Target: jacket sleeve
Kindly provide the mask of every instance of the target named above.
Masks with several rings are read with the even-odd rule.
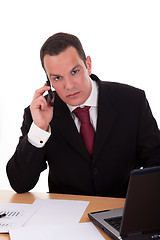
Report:
[[[36,184],[39,178],[41,172],[47,168],[47,165],[45,159],[45,150],[46,150],[45,146],[41,148],[38,148],[29,143],[28,138],[28,133],[33,120],[32,119],[29,107],[25,109],[24,114],[23,123],[21,129],[22,135],[20,138],[15,152],[11,159],[8,161],[6,169],[8,178],[11,186],[17,193],[23,193],[28,191],[32,189]]]
[[[137,149],[137,157],[139,161],[139,167],[150,167],[160,165],[160,131],[159,131],[157,123],[153,116],[148,102],[146,98],[144,93],[141,98],[140,112],[139,117],[139,124],[137,138],[138,142]]]

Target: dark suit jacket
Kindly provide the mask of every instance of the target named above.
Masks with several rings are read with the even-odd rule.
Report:
[[[50,124],[52,133],[46,145],[42,148],[36,148],[29,143],[27,136],[32,120],[29,107],[25,109],[23,125],[22,126],[22,135],[14,155],[7,164],[7,172],[10,183],[14,190],[20,193],[31,190],[37,182],[40,174],[46,167],[46,162],[48,162],[49,168],[49,192],[90,195],[108,196],[117,197],[125,197],[131,170],[141,167],[147,167],[160,165],[160,134],[155,120],[153,117],[147,101],[145,95],[144,91],[123,84],[100,81],[94,74],[90,77],[97,82],[99,86],[97,131],[96,131],[93,156],[91,158],[85,147],[80,135],[77,130],[68,108],[64,102],[56,95],[55,99],[54,116]]]

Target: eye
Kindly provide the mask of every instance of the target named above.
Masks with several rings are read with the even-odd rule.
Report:
[[[57,76],[52,79],[55,81],[57,81],[61,79],[61,76]]]
[[[73,75],[77,74],[80,70],[73,70],[72,72],[72,76]]]

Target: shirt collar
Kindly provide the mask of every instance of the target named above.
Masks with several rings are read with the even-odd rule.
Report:
[[[81,105],[77,106],[72,106],[67,104],[68,107],[71,112],[76,108],[79,107],[89,106],[93,107],[97,107],[98,95],[98,88],[97,83],[90,78],[92,86],[92,90],[90,95],[88,99]]]

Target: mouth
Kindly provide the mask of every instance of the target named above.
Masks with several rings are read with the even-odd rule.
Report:
[[[71,94],[69,94],[65,97],[69,98],[73,98],[77,97],[80,93],[80,90],[79,92],[75,92]]]

